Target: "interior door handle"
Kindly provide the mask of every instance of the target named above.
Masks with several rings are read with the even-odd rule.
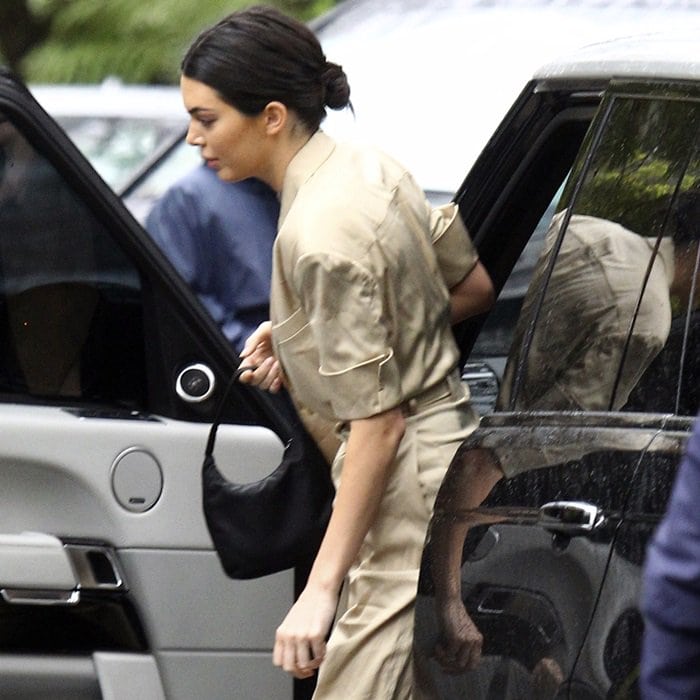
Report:
[[[71,591],[15,589],[1,588],[0,595],[5,602],[9,604],[24,605],[40,605],[44,606],[75,605],[80,602],[80,591],[76,590]]]
[[[48,588],[63,590],[73,589],[78,584],[68,556],[60,539],[51,535],[35,532],[25,532],[18,534],[0,534],[0,585],[11,587],[25,587]]]
[[[27,532],[18,534],[0,534],[0,598],[7,603],[21,605],[77,605],[81,600],[81,591],[97,591],[112,592],[126,590],[126,585],[116,556],[111,547],[99,544],[65,543],[57,537],[43,533]]]
[[[569,501],[555,501],[544,504],[539,510],[538,523],[547,530],[572,536],[589,534],[602,525],[605,519],[601,510],[595,505],[583,502]]]

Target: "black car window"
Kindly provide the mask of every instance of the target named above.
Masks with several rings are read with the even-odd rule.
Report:
[[[648,94],[616,94],[605,103],[599,128],[589,136],[588,156],[578,162],[548,232],[517,325],[499,399],[499,407],[522,410],[625,410],[695,413],[698,401],[687,394],[698,374],[692,365],[699,348],[688,347],[698,333],[692,333],[694,316],[693,287],[696,271],[700,177],[698,163],[699,103],[664,90],[660,96]]]
[[[524,92],[518,104],[505,119],[492,145],[487,148],[470,172],[455,198],[477,246],[481,260],[486,267],[499,293],[495,307],[487,316],[470,320],[457,327],[455,334],[462,352],[463,377],[469,384],[472,400],[481,416],[493,411],[518,317],[532,272],[544,242],[544,237],[561,195],[562,188],[600,101],[600,91],[578,91],[574,94],[531,84]]]
[[[96,220],[49,161],[31,145],[9,119],[0,114],[0,391],[9,401],[24,397],[48,400],[65,399],[124,405],[139,409],[142,405],[145,380],[140,276],[101,223]]]

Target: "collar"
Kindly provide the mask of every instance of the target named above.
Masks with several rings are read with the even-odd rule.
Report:
[[[281,226],[287,215],[301,186],[307,182],[328,158],[335,148],[335,142],[322,131],[318,129],[307,142],[295,155],[288,165],[284,178],[282,187],[279,226]]]

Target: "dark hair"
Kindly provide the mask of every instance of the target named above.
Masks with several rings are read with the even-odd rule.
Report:
[[[259,114],[270,101],[278,101],[294,112],[312,133],[316,131],[326,114],[325,106],[338,110],[350,105],[350,90],[346,76],[341,66],[327,61],[318,39],[307,26],[271,7],[255,6],[231,14],[200,34],[191,45],[182,62],[181,69],[184,76],[202,82],[218,92],[222,99],[243,113],[252,116]]]

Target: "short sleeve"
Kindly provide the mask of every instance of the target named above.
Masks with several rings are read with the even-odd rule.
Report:
[[[430,220],[432,242],[442,276],[449,290],[463,280],[474,267],[478,260],[478,254],[463,222],[456,204],[453,203],[432,209]]]
[[[358,263],[341,256],[326,253],[302,256],[296,267],[295,284],[304,307],[319,356],[319,372],[325,395],[332,405],[334,414],[341,420],[351,420],[370,417],[401,404],[400,374],[391,344],[389,321],[378,281],[372,272]]]

